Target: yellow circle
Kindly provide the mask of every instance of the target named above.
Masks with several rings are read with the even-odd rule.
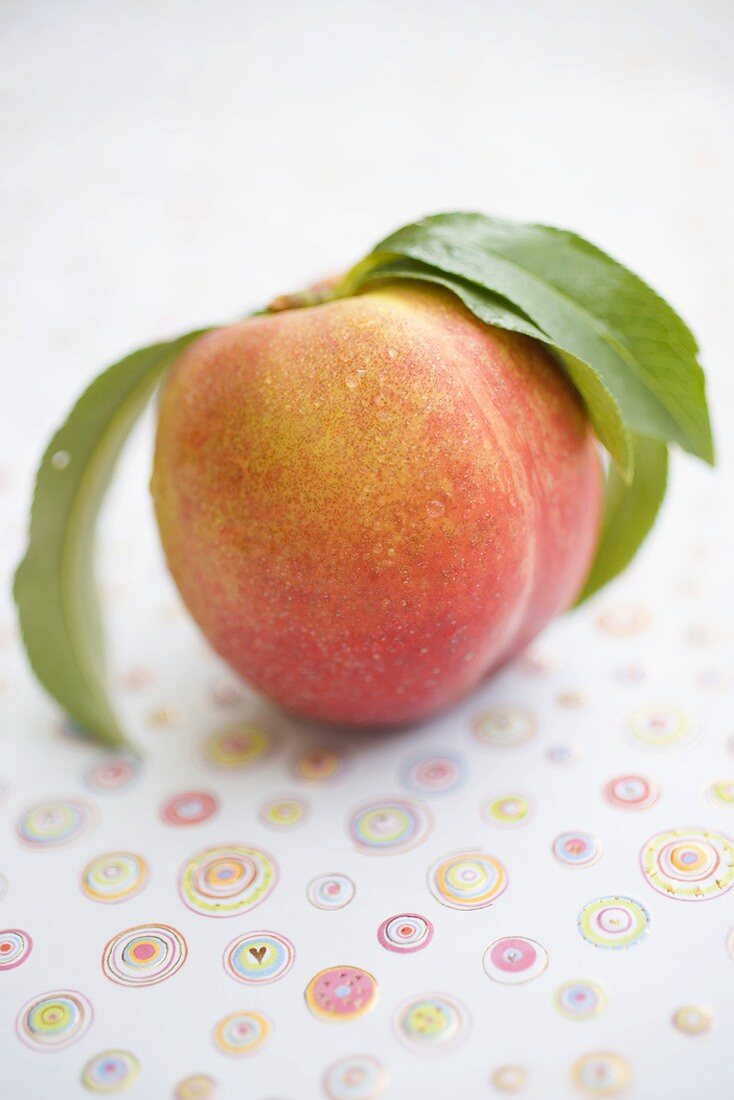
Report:
[[[681,1006],[673,1013],[672,1020],[674,1027],[682,1033],[690,1035],[700,1035],[709,1032],[713,1025],[713,1017],[709,1009],[701,1006]]]
[[[266,1016],[258,1012],[248,1011],[244,1012],[240,1011],[229,1014],[220,1020],[215,1027],[213,1036],[215,1045],[224,1053],[238,1057],[253,1053],[262,1047],[267,1040],[271,1029],[270,1023]]]
[[[598,1097],[620,1096],[631,1083],[631,1071],[627,1061],[617,1054],[606,1052],[593,1052],[579,1058],[572,1067],[572,1080],[576,1088],[585,1096]]]
[[[516,1093],[523,1089],[527,1083],[527,1076],[526,1072],[522,1067],[513,1065],[506,1065],[497,1068],[492,1075],[491,1080],[492,1086],[498,1091],[505,1094],[511,1094]]]

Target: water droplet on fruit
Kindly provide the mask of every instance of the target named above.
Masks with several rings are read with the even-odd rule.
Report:
[[[70,456],[68,452],[64,450],[59,450],[52,455],[51,464],[54,469],[60,471],[65,469],[70,464]]]
[[[445,503],[439,499],[431,499],[426,506],[426,511],[431,518],[437,518],[443,515],[445,511]]]

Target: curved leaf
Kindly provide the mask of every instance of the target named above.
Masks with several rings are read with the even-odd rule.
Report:
[[[628,566],[653,526],[666,491],[668,464],[668,448],[663,442],[637,435],[633,437],[635,452],[635,475],[631,485],[626,485],[615,467],[610,467],[607,478],[602,526],[595,560],[577,603],[582,603]]]
[[[119,453],[133,425],[162,376],[200,332],[193,333],[137,351],[106,370],[84,392],[46,450],[38,472],[31,515],[29,546],[16,574],[14,589],[24,643],[37,678],[78,724],[112,746],[127,743],[107,698],[99,607],[93,580],[92,557],[94,528],[99,507]]]
[[[558,360],[582,396],[597,436],[619,468],[625,481],[630,482],[633,472],[633,449],[630,435],[624,423],[619,406],[594,368],[559,346],[520,311],[499,296],[457,276],[449,275],[417,260],[389,260],[362,264],[348,276],[345,285],[350,293],[372,281],[401,278],[424,281],[443,286],[457,295],[472,313],[487,324],[522,333],[545,343],[550,351]]]
[[[594,368],[609,393],[613,394],[629,431],[673,443],[712,463],[713,449],[703,373],[696,357],[697,347],[691,332],[673,309],[644,282],[593,245],[573,233],[545,226],[510,222],[474,213],[449,213],[426,218],[398,230],[378,244],[371,256],[377,262],[401,255],[427,264],[443,272],[466,279],[508,300],[548,335],[558,346]]]

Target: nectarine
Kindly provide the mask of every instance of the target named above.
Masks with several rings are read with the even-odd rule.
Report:
[[[599,530],[603,477],[597,445],[579,397],[545,347],[526,337],[482,324],[448,291],[396,282],[342,300],[255,317],[206,335],[191,346],[170,374],[162,394],[152,489],[165,554],[184,601],[215,649],[256,689],[298,714],[339,723],[385,725],[416,720],[449,705],[527,644],[553,615],[571,605],[589,571]]]

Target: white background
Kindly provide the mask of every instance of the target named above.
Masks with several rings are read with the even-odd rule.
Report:
[[[117,802],[108,798],[96,837],[57,853],[23,853],[14,840],[15,819],[28,802],[75,791],[92,751],[58,738],[56,712],[32,683],[19,650],[7,582],[0,594],[0,867],[11,886],[0,906],[0,927],[31,928],[38,947],[25,965],[0,977],[0,1057],[5,1095],[28,1100],[85,1095],[77,1080],[85,1059],[108,1046],[134,1049],[144,1068],[131,1096],[165,1098],[188,1072],[210,1072],[232,1100],[313,1100],[324,1067],[337,1056],[371,1050],[392,1070],[391,1098],[491,1097],[490,1073],[507,1061],[525,1066],[533,1100],[573,1097],[568,1068],[586,1050],[615,1050],[634,1068],[630,1096],[646,1100],[708,1100],[730,1086],[734,967],[722,944],[734,917],[733,895],[690,907],[656,896],[643,882],[635,861],[643,840],[658,829],[706,824],[734,833],[734,813],[705,802],[707,783],[732,777],[731,539],[734,392],[731,337],[734,143],[733,8],[724,0],[649,2],[312,2],[5,0],[0,11],[0,110],[2,114],[0,500],[3,578],[21,555],[33,468],[48,435],[77,393],[102,365],[151,340],[230,317],[355,261],[392,228],[426,213],[462,208],[567,226],[586,235],[639,272],[678,307],[699,336],[708,376],[721,465],[715,474],[676,456],[670,502],[638,565],[588,611],[553,626],[540,643],[555,669],[538,680],[516,669],[435,728],[381,745],[357,743],[350,778],[334,795],[313,796],[311,823],[291,835],[270,835],[256,820],[259,801],[290,786],[284,763],[245,777],[214,780],[197,772],[192,749],[221,720],[207,695],[219,667],[180,613],[159,559],[145,491],[150,424],[137,436],[104,517],[101,556],[114,679],[134,666],[153,670],[152,686],[118,702],[147,756],[138,786]],[[267,1005],[277,1027],[271,1047],[245,1062],[226,1061],[210,1043],[211,1026],[247,994],[220,971],[221,948],[236,932],[183,911],[174,890],[175,868],[196,847],[244,836],[277,850],[284,881],[250,926],[289,929],[300,956]],[[439,806],[434,837],[411,854],[373,862],[350,851],[343,816],[361,798],[399,792],[398,766],[410,752],[448,744],[469,757],[473,771],[467,788]],[[178,977],[145,992],[112,987],[98,969],[102,944],[121,927],[168,920],[187,934],[192,957]],[[467,915],[440,909],[425,890],[424,872],[434,855],[480,842],[503,856],[516,887],[493,910]],[[475,1019],[470,1040],[450,1056],[423,1060],[400,1047],[390,1030],[393,1011],[405,996],[432,988],[459,995]],[[32,1054],[13,1035],[15,1014],[29,996],[63,986],[83,989],[96,1007],[95,1024],[81,1043],[55,1055]],[[319,967],[344,960],[367,966],[381,979],[381,1006],[363,1021],[333,1029],[306,1015],[301,990]],[[650,942],[620,957],[580,943],[574,925],[578,907],[601,893],[639,896],[654,914]],[[123,907],[94,907],[76,887],[79,869],[90,855],[117,845],[146,853],[154,872],[150,889]],[[695,748],[650,759],[623,734],[627,713],[645,702],[669,702],[690,712],[702,734]],[[470,719],[488,701],[520,701],[540,716],[539,741],[499,760],[471,745]],[[481,950],[496,934],[529,934],[549,947],[551,968],[537,983],[504,991],[481,972]],[[167,832],[155,818],[162,795],[196,782],[219,789],[223,813],[194,836]],[[427,912],[437,925],[437,944],[407,960],[382,951],[373,933],[380,920],[401,908]],[[570,1024],[555,1013],[550,998],[560,980],[595,975],[611,995],[606,1015],[592,1024]],[[539,806],[536,821],[517,833],[493,834],[476,814],[480,797],[516,787],[532,792]],[[643,816],[614,812],[600,800],[599,785],[629,769],[656,775],[665,797]],[[570,874],[553,863],[548,842],[564,827],[587,827],[605,838],[605,856],[596,867]],[[332,915],[308,907],[304,884],[333,863],[358,880],[360,902]],[[632,639],[609,638],[594,625],[603,607],[644,608],[652,626]],[[675,1033],[669,1014],[685,1003],[709,1005],[717,1022],[711,1035],[697,1039]],[[621,687],[613,672],[629,660],[647,673],[641,687]],[[546,750],[570,744],[581,758],[570,766],[549,764]],[[154,709],[172,705],[181,719],[162,731],[148,720]],[[579,709],[558,705],[564,690],[584,695]],[[690,628],[704,625],[710,644],[694,647]],[[291,754],[302,733],[280,730]]]

